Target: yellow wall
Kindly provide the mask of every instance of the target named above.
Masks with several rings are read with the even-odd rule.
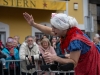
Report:
[[[83,24],[83,1],[81,0],[71,0],[69,1],[68,2],[68,15],[74,17],[75,17],[79,24]],[[78,3],[78,10],[74,10],[74,3]],[[62,11],[57,11],[57,13],[60,13],[64,11]],[[67,6],[67,5],[66,4],[66,6]],[[66,7],[66,9],[67,9],[67,8]]]
[[[46,10],[32,9],[20,8],[6,7],[0,7],[0,22],[1,22],[5,23],[9,25],[10,35],[11,36],[13,37],[14,35],[18,35],[20,36],[20,40],[21,44],[24,40],[24,39],[27,35],[31,35],[32,30],[31,26],[29,26],[25,19],[24,19],[22,14],[24,13],[22,12],[28,12],[28,13],[33,15],[35,19],[35,22],[39,23],[44,22],[49,22],[51,15],[52,12],[57,12],[55,11],[50,10]],[[83,5],[82,0],[70,0],[68,3],[68,14],[71,16],[75,17],[77,20],[79,24],[83,24]],[[79,7],[78,6],[78,10],[74,10],[73,6],[74,2],[77,2]],[[64,12],[62,11],[57,11],[58,12]]]
[[[54,11],[40,10],[32,9],[28,9],[16,8],[4,7],[0,7],[0,11],[1,9],[0,14],[0,22],[2,22],[9,25],[10,35],[11,36],[13,37],[15,35],[19,35],[20,36],[20,40],[21,44],[24,40],[24,39],[27,35],[31,35],[32,33],[31,34],[32,30],[31,26],[29,26],[25,19],[23,17],[23,12],[27,12],[33,15],[35,19],[35,22],[41,23],[42,22],[49,22],[49,18],[51,17],[51,12],[56,12]]]
[[[71,17],[72,16],[76,18],[79,24],[83,24],[83,0],[70,0],[68,3],[68,13]],[[78,3],[78,10],[74,10],[74,2],[77,3]]]

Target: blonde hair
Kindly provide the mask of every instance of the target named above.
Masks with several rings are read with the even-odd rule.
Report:
[[[42,46],[43,42],[48,42],[49,48],[51,45],[51,44],[48,38],[43,38],[45,39],[42,39],[40,44],[41,44]]]

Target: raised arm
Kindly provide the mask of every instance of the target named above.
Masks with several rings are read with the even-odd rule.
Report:
[[[24,12],[26,13],[23,13],[23,15],[26,20],[29,24],[29,25],[34,27],[38,29],[44,33],[47,34],[54,35],[53,31],[52,33],[52,28],[47,26],[42,25],[34,22],[33,16],[28,14],[29,13]]]

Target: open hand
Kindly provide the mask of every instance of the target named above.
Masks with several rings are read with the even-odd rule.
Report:
[[[24,13],[23,14],[23,15],[27,22],[32,26],[34,26],[34,22],[35,23],[32,15],[30,15],[26,12]]]
[[[30,62],[32,63],[32,59],[33,58],[29,57]]]
[[[12,49],[8,51],[10,51],[10,55],[14,55],[14,48],[10,48]]]
[[[56,42],[53,42],[53,47],[56,48]]]

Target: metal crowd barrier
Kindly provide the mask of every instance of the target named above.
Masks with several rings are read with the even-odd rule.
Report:
[[[22,60],[6,60],[6,62],[11,63],[9,62],[14,62],[14,66],[15,66],[15,63],[18,62],[19,62],[19,65]],[[14,75],[16,75],[16,68],[14,67]],[[8,70],[8,75],[10,75],[10,68],[6,69]],[[4,75],[4,70],[6,70],[2,68],[3,70],[2,71],[2,75]],[[20,71],[20,75],[21,75],[21,69]],[[19,66],[20,68],[22,67],[20,66]],[[9,65],[8,66],[9,68]]]
[[[62,74],[66,75],[67,72],[67,75],[75,75],[74,74],[74,71],[72,70],[70,71],[44,71],[45,72],[49,73],[47,74],[50,75],[52,74],[50,73],[57,73],[57,75],[60,75],[60,73],[64,73]],[[44,72],[40,70],[37,70],[37,72]],[[72,74],[72,73],[73,73],[73,74]]]
[[[67,72],[67,75],[71,75],[71,73],[73,73],[73,75],[74,75],[74,71],[72,70],[72,71],[42,71],[42,70],[38,70],[38,61],[36,61],[36,72],[37,72],[37,75],[39,75],[39,72],[47,72],[48,73],[48,75],[50,75],[51,73],[57,73],[57,75],[59,75],[60,73],[64,73],[64,75],[66,75]],[[19,62],[20,63],[22,60],[6,60],[6,62],[9,62],[10,63],[10,62],[14,62],[14,65],[16,62]],[[16,68],[14,68],[14,75],[16,75]],[[8,69],[8,75],[10,75],[10,68]],[[4,71],[2,70],[2,75],[4,75]],[[21,70],[20,70],[20,75],[21,75]],[[20,69],[21,69],[21,66],[20,66]],[[20,64],[21,65],[21,64]],[[9,66],[8,67],[9,67]],[[1,74],[0,74],[1,75]],[[27,74],[26,75],[27,75]]]

